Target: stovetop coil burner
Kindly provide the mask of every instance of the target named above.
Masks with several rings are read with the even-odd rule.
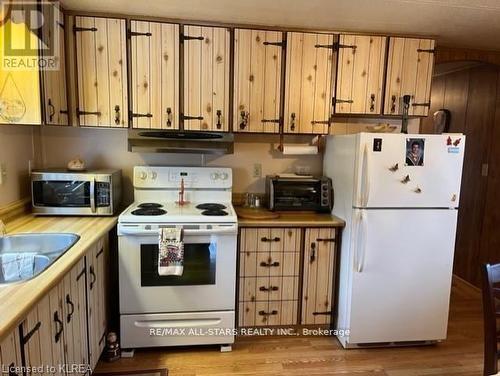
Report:
[[[226,206],[216,203],[204,203],[196,206],[197,209],[211,211],[221,211],[222,209],[226,209]]]
[[[142,203],[137,206],[140,208],[160,208],[164,206],[158,203],[154,203],[146,202],[147,203]]]
[[[226,211],[222,210],[205,210],[200,214],[207,216],[225,216],[229,214]]]
[[[146,208],[142,208],[136,209],[131,212],[132,215],[143,216],[157,216],[162,215],[167,213],[167,211],[156,207],[148,208],[147,206]]]

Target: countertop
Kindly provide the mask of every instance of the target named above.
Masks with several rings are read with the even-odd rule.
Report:
[[[89,248],[99,239],[112,229],[117,224],[117,217],[37,217],[31,214],[25,214],[7,224],[7,234],[41,232],[65,232],[78,234],[80,238],[76,244],[39,275],[30,281],[1,286],[0,291],[0,340],[19,324],[38,301],[42,299],[64,276],[86,253]]]
[[[307,212],[280,212],[280,217],[271,219],[252,219],[238,218],[238,223],[239,227],[345,227],[345,221],[331,214],[323,214]],[[238,213],[239,207],[235,207],[236,212]]]

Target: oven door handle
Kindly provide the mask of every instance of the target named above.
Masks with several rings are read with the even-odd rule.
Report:
[[[90,182],[90,194],[89,192],[90,198],[90,203],[91,211],[92,213],[96,213],[96,207],[95,194],[95,190],[96,182],[94,177]]]

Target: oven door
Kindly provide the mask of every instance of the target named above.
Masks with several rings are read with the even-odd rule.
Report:
[[[235,310],[236,250],[237,225],[217,225],[215,229],[188,229],[184,226],[184,268],[182,276],[162,276],[158,274],[158,230],[137,230],[143,227],[152,227],[145,225],[128,225],[126,231],[121,231],[119,239],[119,268],[120,314],[127,314],[200,311]]]

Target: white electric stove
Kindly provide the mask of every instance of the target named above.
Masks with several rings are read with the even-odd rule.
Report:
[[[227,168],[184,167],[156,167],[136,166],[134,170],[134,202],[119,216],[118,225],[119,247],[119,276],[121,343],[123,348],[209,344],[219,344],[227,351],[234,340],[237,231],[237,216],[231,203],[232,193],[232,170]],[[182,276],[159,276],[158,271],[158,232],[161,227],[179,227],[183,229],[184,239],[184,271]]]

